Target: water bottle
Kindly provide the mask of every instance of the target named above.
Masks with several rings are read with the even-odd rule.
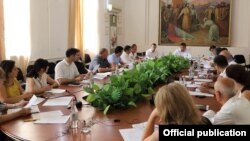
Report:
[[[90,80],[90,86],[92,89],[94,82],[93,73],[90,73],[89,82]]]
[[[119,75],[119,69],[118,65],[116,65],[115,74],[115,75]]]
[[[70,116],[71,124],[71,128],[77,128],[78,126],[78,120],[77,109],[75,103],[75,101],[72,101],[71,106],[71,112]]]
[[[194,69],[193,64],[189,69],[189,78],[192,79],[193,79],[194,75]]]

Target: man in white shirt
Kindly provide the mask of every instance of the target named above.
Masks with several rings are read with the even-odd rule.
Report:
[[[138,59],[137,52],[137,45],[135,44],[134,43],[131,47],[131,53],[129,55],[130,59],[134,61],[134,62]]]
[[[214,111],[210,110],[204,113],[203,116],[207,117],[212,123],[213,124],[220,124],[218,125],[227,124],[250,124],[250,113],[249,111],[250,107],[250,103],[246,98],[242,97],[241,98],[236,96],[235,95],[234,89],[235,85],[233,80],[229,78],[219,78],[215,84],[215,95],[216,99],[222,106],[220,110],[216,114]]]
[[[74,82],[78,82],[84,80],[82,79],[87,79],[88,75],[83,74],[79,74],[78,70],[74,62],[75,61],[79,60],[79,59],[81,56],[80,50],[79,50],[75,48],[69,48],[66,52],[66,58],[57,64],[55,68],[55,79],[60,85],[67,84]]]
[[[233,64],[237,64],[234,60],[232,55],[228,50],[225,50],[221,51],[219,55],[222,55],[227,58],[228,63],[229,65]]]
[[[186,43],[181,43],[180,46],[181,44],[180,48],[175,50],[173,54],[179,56],[181,56],[185,58],[192,59],[191,53],[190,53],[186,47]]]
[[[156,50],[157,46],[155,43],[152,43],[151,48],[146,51],[146,59],[155,59],[159,57],[158,55],[159,55],[158,51]]]
[[[127,63],[125,64],[129,64],[133,63],[133,61],[130,57],[129,54],[130,56],[131,51],[131,47],[128,45],[126,45],[122,54],[121,57],[122,62]]]

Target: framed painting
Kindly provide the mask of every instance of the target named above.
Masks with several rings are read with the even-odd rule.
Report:
[[[208,46],[212,45],[223,46],[230,46],[230,29],[232,5],[232,0],[160,0],[160,9],[159,13],[160,17],[159,26],[159,44],[164,45],[178,45],[182,42],[184,42],[188,45],[195,46]]]

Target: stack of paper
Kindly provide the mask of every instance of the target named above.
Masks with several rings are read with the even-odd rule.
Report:
[[[190,93],[189,91],[190,95],[197,96],[203,96],[210,97],[214,97],[214,95],[212,94],[199,92],[190,91]]]
[[[146,126],[147,122],[142,122],[144,123],[134,124],[131,126],[134,128],[124,129],[119,129],[119,131],[121,134],[124,140],[125,141],[137,141],[141,140],[143,132]],[[155,129],[159,128],[157,127],[159,126],[155,125]]]
[[[107,77],[112,75],[112,72],[108,72],[104,73],[96,73],[94,76],[95,79],[103,79]]]
[[[37,120],[33,123],[47,124],[58,123],[66,123],[68,121],[69,117],[70,116],[64,116],[62,112],[60,111],[51,111],[49,112],[45,112],[34,114],[32,115],[32,119],[36,119]]]
[[[205,82],[212,82],[212,80],[210,79],[194,79],[194,81]]]
[[[46,92],[51,93],[56,93],[54,94],[61,93],[62,93],[66,91],[65,89],[51,89],[50,91],[46,91]]]
[[[58,97],[60,98],[49,99],[42,105],[44,106],[67,106],[69,104],[73,97]]]

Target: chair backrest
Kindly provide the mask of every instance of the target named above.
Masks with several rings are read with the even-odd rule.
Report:
[[[26,68],[27,74],[32,70],[34,65],[28,65],[27,70]]]
[[[76,61],[77,62],[74,62],[77,68],[79,73],[81,74],[85,74],[89,71],[87,71],[85,66],[84,63]]]
[[[143,52],[137,52],[137,56],[141,56],[142,57],[143,56]]]
[[[86,64],[91,62],[91,58],[89,54],[85,54],[84,64],[85,63]]]
[[[20,82],[24,82],[24,76],[22,70],[20,68],[16,68],[18,69],[17,80]]]
[[[246,64],[246,61],[244,55],[238,54],[240,55],[234,55],[234,61],[238,64]]]
[[[49,68],[47,72],[48,76],[49,74],[51,78],[52,77],[54,80],[55,70],[56,63],[52,62],[49,62],[48,67],[49,65]]]

